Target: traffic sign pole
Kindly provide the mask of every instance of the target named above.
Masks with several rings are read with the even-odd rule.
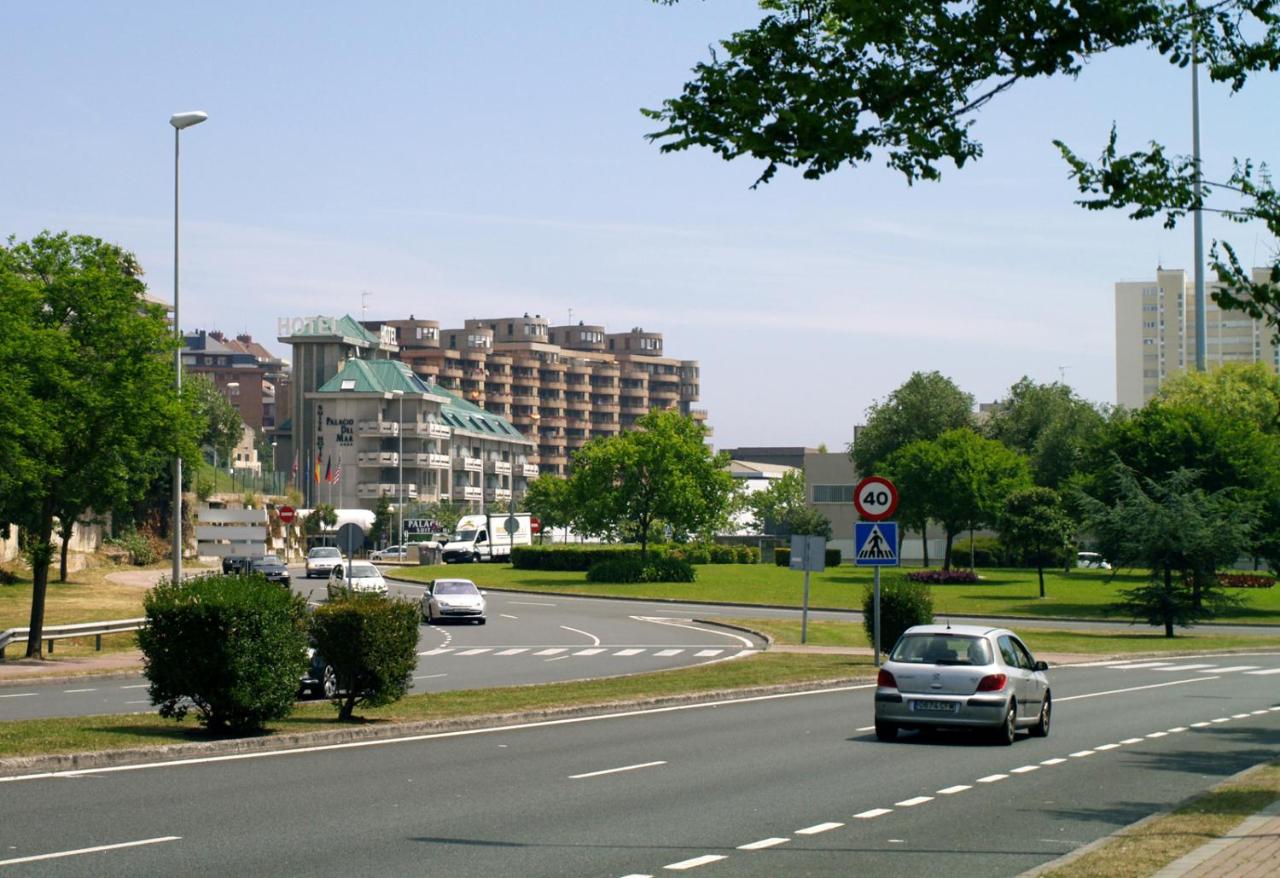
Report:
[[[881,662],[881,620],[880,567],[876,566],[874,570],[874,584],[873,588],[874,596],[874,666],[879,669]]]
[[[804,573],[803,601],[802,608],[802,622],[801,641],[803,645],[807,642],[807,623],[809,600],[810,572],[809,566],[806,562]]]

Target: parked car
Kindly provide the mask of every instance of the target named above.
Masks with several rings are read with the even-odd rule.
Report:
[[[221,565],[223,574],[227,574],[245,572],[253,560],[253,557],[242,555],[230,555],[222,557]]]
[[[375,550],[370,553],[370,560],[376,561],[383,560],[405,560],[408,556],[408,549],[406,546],[395,545],[379,550]]]
[[[875,734],[882,742],[895,739],[900,729],[966,728],[987,731],[999,743],[1012,744],[1019,729],[1028,729],[1033,736],[1049,735],[1052,705],[1046,662],[1038,661],[1013,631],[981,626],[913,626],[902,635],[879,672],[875,694]]]
[[[342,563],[342,555],[336,547],[315,547],[309,551],[306,560],[306,577],[311,578],[315,576],[328,576],[334,567]]]
[[[1078,552],[1076,566],[1079,568],[1086,568],[1110,570],[1112,566],[1101,554],[1094,552]]]
[[[452,618],[472,620],[482,625],[486,624],[486,603],[484,593],[469,579],[439,579],[431,582],[426,593],[421,600],[420,608],[423,620],[429,624]]]
[[[330,574],[327,589],[329,599],[333,599],[348,589],[357,593],[371,593],[385,596],[388,591],[387,584],[379,571],[372,563],[365,561],[350,561],[348,570],[341,564],[333,568]]]
[[[333,698],[338,692],[336,673],[333,667],[312,647],[307,650],[309,665],[307,670],[300,679],[299,692],[300,698],[309,695],[315,697]]]
[[[290,574],[287,566],[277,555],[267,555],[251,560],[246,571],[263,575],[269,581],[279,583],[287,588],[290,584]]]

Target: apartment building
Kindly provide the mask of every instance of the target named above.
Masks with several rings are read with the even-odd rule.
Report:
[[[536,445],[536,463],[542,472],[566,474],[572,453],[594,437],[616,435],[654,408],[677,410],[706,424],[706,411],[692,407],[700,397],[699,362],[665,357],[662,334],[637,327],[622,333],[607,333],[603,325],[571,324],[553,326],[547,318],[526,313],[518,317],[466,319],[462,327],[442,328],[438,322],[410,317],[406,320],[366,321],[363,328],[395,338],[399,359],[421,378],[490,413],[507,419]]]
[[[1155,279],[1115,283],[1116,367],[1117,403],[1130,408],[1139,408],[1151,399],[1167,378],[1196,365],[1196,318],[1194,298],[1194,278],[1185,271],[1158,268]],[[1206,283],[1206,366],[1210,368],[1226,363],[1265,363],[1280,369],[1280,348],[1274,343],[1272,331],[1263,323],[1237,311],[1224,311],[1210,298],[1217,283]],[[1253,281],[1264,282],[1269,276],[1269,269],[1253,268]]]
[[[287,399],[288,379],[288,365],[247,334],[241,334],[232,339],[217,331],[199,330],[184,337],[183,366],[185,373],[206,375],[239,412],[243,422],[260,436],[275,429],[278,421],[288,418],[288,408],[282,415],[278,401],[282,396]]]

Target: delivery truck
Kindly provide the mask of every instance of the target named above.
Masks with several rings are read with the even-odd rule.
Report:
[[[531,516],[526,513],[469,514],[461,517],[451,538],[443,547],[442,558],[445,563],[509,560],[512,547],[532,544]]]

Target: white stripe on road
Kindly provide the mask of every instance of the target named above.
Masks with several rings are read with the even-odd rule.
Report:
[[[63,694],[76,694],[80,693],[93,692],[98,690],[95,688],[82,688],[80,689],[73,689],[63,690]]]
[[[1095,748],[1096,751],[1108,751],[1114,749],[1116,749],[1121,745],[1113,743],[1107,743],[1109,744],[1100,745]]]
[[[590,772],[569,776],[570,779],[583,779],[624,772],[667,764],[667,761],[655,761],[640,764],[636,764],[615,768]]]
[[[419,656],[432,656],[452,652],[452,648],[437,648],[418,653]]]
[[[1051,766],[1064,763],[1068,760],[1061,758],[1049,758],[1051,759],[1042,760],[1040,764],[1043,766]]]
[[[588,632],[567,626],[561,626],[561,628],[587,637],[592,640],[592,646],[600,646],[600,638]]]
[[[555,655],[566,652],[568,648],[560,647],[555,648],[549,648],[534,652],[533,655],[538,656],[544,656]]]
[[[712,855],[708,854],[665,866],[664,868],[670,870],[682,871],[726,859],[726,855]]]
[[[1224,723],[1229,722],[1230,718],[1228,717],[1218,717],[1220,718],[1215,718],[1210,722],[1215,723]]]
[[[518,620],[519,617],[512,615],[503,613],[499,614],[501,618],[505,618],[513,620]]]
[[[1138,743],[1142,743],[1145,739],[1141,737],[1133,737],[1124,739],[1118,743],[1124,745],[1129,745]]]
[[[874,730],[874,725],[870,726],[860,727],[855,730],[861,732],[865,732]]]
[[[951,795],[971,789],[971,786],[967,785],[955,785],[936,791],[941,795]]]
[[[444,673],[437,673],[439,674],[422,675],[413,677],[414,680],[422,680],[427,679],[438,678],[448,676]]]
[[[10,859],[0,860],[0,866],[14,865],[19,864],[114,850],[155,844],[172,841],[181,840],[179,836],[165,836],[128,842],[77,849]]]
[[[1225,673],[1256,670],[1260,666],[1244,665],[1239,665],[1237,666],[1231,666],[1217,669],[1213,672],[1220,673]],[[1202,671],[1199,673],[1209,673],[1209,671]]]
[[[1170,734],[1177,733],[1187,731],[1187,727],[1180,726],[1178,727],[1174,727],[1167,730]]]
[[[1096,752],[1093,750],[1082,750],[1068,754],[1074,758],[1081,758],[1093,755]]]
[[[124,702],[126,705],[145,704],[150,704],[149,698],[142,700],[133,700]]]
[[[1153,739],[1160,738],[1165,736],[1169,733],[1162,731],[1158,731],[1146,735],[1146,738]]]
[[[794,831],[798,835],[815,835],[845,826],[846,824],[839,822],[825,822]]]
[[[1202,728],[1207,727],[1211,725],[1211,723],[1207,721],[1191,723],[1192,728]]]
[[[685,650],[681,649],[665,649],[655,653],[656,656],[661,657],[669,657],[681,654]]]
[[[872,819],[892,812],[893,809],[887,808],[873,808],[853,815],[855,819]]]
[[[132,685],[121,686],[120,688],[125,690],[147,688],[148,684],[136,684]]]
[[[695,653],[695,657],[708,657],[720,655],[725,650],[721,649],[705,649]]]
[[[1270,711],[1263,709],[1251,711],[1251,715],[1262,715]],[[1170,731],[1174,731],[1172,728]]]
[[[39,693],[31,692],[25,693],[19,693],[0,695],[0,698],[13,698],[33,696]]]
[[[934,797],[930,796],[919,796],[894,803],[898,807],[913,807],[917,805],[932,801]]]
[[[1254,675],[1263,676],[1280,674],[1280,668],[1271,668],[1273,669],[1259,670],[1255,670],[1244,672],[1248,675]]]
[[[1120,694],[1135,691],[1173,686],[1182,684],[1200,682],[1216,679],[1215,675],[1197,678],[1190,678],[1160,683],[1078,695],[1058,698],[1054,701],[1059,703],[1114,694]]]
[[[519,654],[528,651],[528,648],[511,648],[502,650],[495,653],[496,656],[507,656]]]
[[[1137,669],[1156,668],[1168,666],[1174,664],[1171,662],[1144,662],[1121,665],[1112,665],[1114,669],[1126,670],[1131,669]]]
[[[990,775],[977,779],[977,783],[992,783],[1007,778],[1007,774],[998,773]]]
[[[573,652],[573,656],[590,656],[597,655],[606,651],[604,648],[588,648]]]
[[[1245,713],[1240,713],[1232,715],[1233,720],[1234,719],[1246,718],[1251,714]]]
[[[494,648],[472,648],[459,651],[456,655],[460,656],[471,656],[490,652]]]
[[[1174,665],[1157,669],[1163,672],[1167,672],[1206,669],[1211,669],[1217,666],[1210,664],[1184,664],[1182,665]]]
[[[542,606],[551,607],[558,606],[554,603],[540,602],[518,601],[512,601],[506,602],[512,605]]]
[[[611,654],[619,657],[632,656],[642,653],[645,650],[636,648],[629,648],[627,649],[621,649]]]
[[[1012,769],[1010,773],[1015,774],[1026,774],[1038,770],[1039,766],[1037,765],[1026,765]]]
[[[747,851],[761,850],[789,842],[789,838],[773,837],[739,846],[737,849]]]

